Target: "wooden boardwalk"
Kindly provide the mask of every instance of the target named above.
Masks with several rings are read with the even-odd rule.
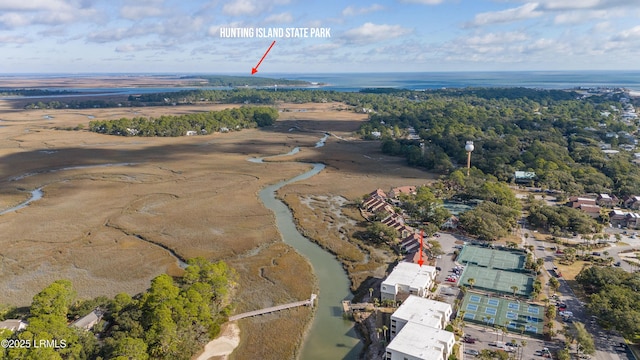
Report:
[[[296,307],[303,306],[309,306],[313,307],[317,295],[312,293],[310,299],[302,301],[286,304],[276,306],[262,309],[243,313],[235,315],[229,317],[228,321],[234,321],[245,318],[260,315],[274,312]]]

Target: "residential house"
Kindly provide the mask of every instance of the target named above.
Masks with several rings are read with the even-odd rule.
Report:
[[[596,204],[600,206],[612,208],[617,205],[619,200],[618,199],[615,195],[603,194],[599,194],[596,200]]]
[[[373,213],[380,212],[384,212],[388,214],[393,214],[395,211],[392,205],[388,204],[385,200],[377,197],[373,197],[366,200],[363,204],[363,208],[367,211]]]
[[[71,325],[88,331],[92,329],[95,325],[99,323],[103,316],[103,311],[96,309],[85,316],[75,321]]]
[[[26,329],[26,328],[28,324],[22,320],[18,319],[6,319],[8,320],[1,321],[0,324],[0,329],[5,329],[9,330],[13,332],[20,331]]]
[[[583,204],[581,204],[576,208],[584,212],[594,219],[596,219],[600,217],[601,207],[597,205]]]
[[[592,198],[574,196],[570,197],[568,202],[567,205],[573,208],[579,208],[582,204],[589,205],[597,205],[596,203],[596,199]]]
[[[452,314],[452,308],[450,304],[442,302],[411,295],[401,305],[391,316],[390,336],[392,340],[402,329],[408,322],[412,322],[438,329],[444,329]]]
[[[416,233],[411,233],[413,234],[410,234],[401,241],[400,246],[401,249],[408,253],[413,253],[411,252],[417,251],[420,245],[420,235]]]
[[[623,203],[624,207],[631,209],[637,210],[640,209],[640,196],[630,196],[626,198],[625,199]]]
[[[609,214],[609,218],[611,225],[619,228],[628,226],[627,225],[627,220],[626,215],[627,213],[620,210],[612,210]]]
[[[436,275],[436,271],[435,267],[425,265],[421,266],[414,263],[404,262],[400,262],[381,284],[381,300],[399,300],[399,295],[415,295],[423,297],[427,296],[429,290],[435,280]]]
[[[631,212],[626,214],[626,220],[625,218],[626,223],[626,227],[630,229],[636,229],[640,228],[640,214]]]
[[[385,360],[445,360],[451,355],[455,341],[454,333],[443,330],[434,328],[418,323],[408,322],[397,334],[389,344],[386,349]]]

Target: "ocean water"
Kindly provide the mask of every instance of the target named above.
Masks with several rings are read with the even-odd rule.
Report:
[[[325,84],[324,89],[340,91],[357,91],[363,88],[399,88],[415,90],[422,90],[448,88],[483,87],[522,87],[548,89],[569,89],[577,87],[621,87],[640,92],[640,71],[520,71],[516,72],[506,71],[504,72],[463,72],[399,73],[346,73],[324,74],[266,74],[262,76],[306,81]]]
[[[514,71],[492,72],[420,72],[386,73],[266,73],[259,76],[269,78],[281,78],[293,80],[301,80],[324,85],[316,87],[321,89],[350,92],[368,88],[392,88],[416,90],[423,90],[447,88],[486,87],[522,87],[546,89],[570,89],[578,87],[622,87],[633,91],[640,92],[640,69],[630,71]],[[137,94],[198,89],[230,89],[225,87],[159,87],[137,88],[128,87],[116,88],[84,88],[71,86],[67,89],[102,95],[111,94]],[[118,75],[122,74],[31,74],[23,75],[0,74],[0,87],[2,87],[2,78],[17,76],[43,78],[60,76],[77,77]],[[193,75],[197,74],[177,74],[136,74],[140,75],[153,76],[159,75],[170,76]],[[247,73],[230,73],[225,75],[247,76]],[[60,95],[63,97],[72,95]]]

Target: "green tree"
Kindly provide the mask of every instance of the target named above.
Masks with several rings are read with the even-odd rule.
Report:
[[[584,353],[591,355],[595,353],[595,347],[594,340],[591,334],[585,329],[584,324],[574,321],[573,326],[576,332],[576,340]]]
[[[71,306],[76,296],[76,292],[73,290],[73,286],[69,280],[58,280],[53,283],[34,296],[30,309],[31,315],[35,317],[45,315],[52,315],[66,317]]]

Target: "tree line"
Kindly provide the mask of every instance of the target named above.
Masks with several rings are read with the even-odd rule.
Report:
[[[123,118],[116,120],[94,120],[89,123],[89,130],[95,132],[104,134],[126,136],[152,136],[171,137],[187,135],[190,131],[194,134],[206,134],[223,131],[234,131],[248,128],[268,126],[273,124],[278,118],[278,111],[271,107],[250,107],[245,107],[216,111],[195,113],[180,115],[164,115],[157,118],[136,117],[132,118]]]
[[[235,285],[236,273],[223,262],[211,263],[199,257],[189,261],[183,277],[175,279],[165,274],[159,276],[152,280],[150,289],[133,297],[125,293],[118,294],[112,300],[105,297],[78,301],[71,282],[67,280],[57,280],[34,296],[32,303],[24,317],[28,323],[26,329],[14,333],[0,329],[0,339],[9,339],[16,344],[36,344],[48,342],[49,346],[13,346],[0,348],[0,359],[48,360],[65,359],[190,359],[211,339],[219,334],[221,324],[226,321],[231,308],[231,290]],[[69,324],[77,318],[85,315],[95,309],[104,312],[104,319],[89,332]],[[4,314],[4,318],[19,315],[20,311],[15,309]]]

